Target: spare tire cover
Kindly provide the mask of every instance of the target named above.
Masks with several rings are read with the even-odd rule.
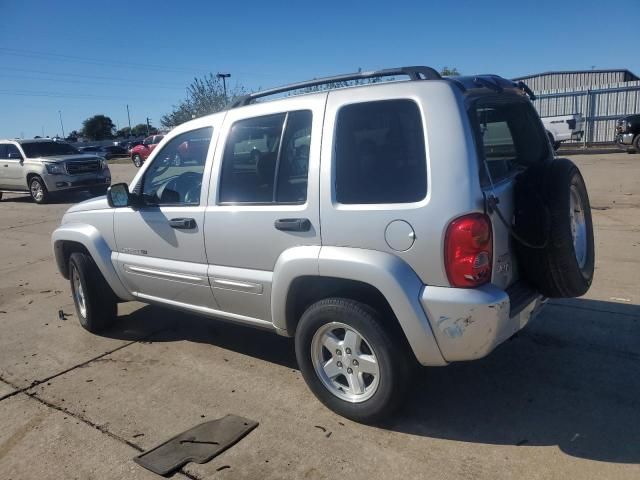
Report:
[[[514,232],[530,245],[515,240],[518,263],[525,279],[542,294],[548,297],[576,297],[585,294],[592,283],[595,257],[591,211],[585,183],[577,166],[567,159],[555,159],[547,163],[530,167],[520,175],[516,182]]]

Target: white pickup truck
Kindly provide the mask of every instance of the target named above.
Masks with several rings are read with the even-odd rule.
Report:
[[[584,133],[584,120],[581,114],[577,113],[576,114],[547,117],[542,117],[541,119],[545,128],[550,141],[553,146],[554,150],[558,150],[561,142],[569,140],[574,140],[579,141],[582,137]]]

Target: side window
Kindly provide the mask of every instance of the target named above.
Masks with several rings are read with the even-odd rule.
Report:
[[[143,144],[144,145],[149,145],[153,143],[153,137],[148,137],[144,139]]]
[[[485,159],[487,164],[486,170],[482,165],[480,170],[483,182],[488,181],[487,169],[493,181],[498,181],[509,176],[521,168],[543,160],[548,156],[547,137],[530,105],[524,102],[499,103],[489,100],[480,100],[473,110],[472,119],[475,123],[480,149],[480,157]]]
[[[162,140],[164,137],[164,135],[159,135],[155,136],[152,142],[154,144],[159,144]]]
[[[417,104],[410,100],[390,100],[352,104],[341,108],[337,116],[335,146],[336,201],[347,204],[403,203],[420,201],[425,198],[427,189],[426,156],[422,121]]]
[[[142,192],[146,203],[153,205],[199,205],[203,173],[213,130],[210,126],[178,135],[172,139],[158,152],[149,168],[145,173]]]
[[[0,159],[6,159],[8,158],[7,151],[7,145],[5,144],[0,144]]]
[[[17,159],[21,158],[21,154],[17,147],[15,145],[11,144],[7,144],[6,147],[6,156],[3,158],[7,158],[11,157],[13,159]]]
[[[219,198],[219,203],[305,203],[307,191],[307,176],[312,118],[311,111],[296,111],[241,120],[232,125],[226,142],[222,163]]]

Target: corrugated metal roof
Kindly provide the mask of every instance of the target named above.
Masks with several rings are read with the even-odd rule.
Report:
[[[516,81],[525,81],[530,88],[535,92],[564,89],[573,89],[587,87],[598,87],[617,83],[635,81],[640,80],[640,78],[628,70],[624,69],[613,69],[611,70],[599,70],[567,71],[547,72],[515,78]]]

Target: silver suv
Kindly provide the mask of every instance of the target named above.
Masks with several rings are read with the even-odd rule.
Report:
[[[46,139],[35,139],[31,140],[0,140],[0,200],[3,192],[28,193],[36,203],[46,203],[53,193],[76,190],[88,190],[97,195],[104,195],[111,182],[111,175],[105,159],[92,155],[83,154],[67,143]]]
[[[384,418],[406,397],[415,365],[436,366],[481,358],[525,326],[549,297],[582,295],[591,283],[594,259],[592,224],[586,187],[577,168],[569,160],[555,159],[541,122],[529,100],[534,94],[525,86],[494,76],[443,78],[430,67],[406,67],[320,79],[255,93],[236,101],[228,110],[185,123],[165,137],[130,184],[113,185],[105,198],[90,200],[70,208],[52,238],[58,269],[69,280],[81,325],[93,333],[109,326],[116,316],[116,302],[136,300],[193,312],[294,337],[298,364],[310,389],[329,408],[356,421],[373,422]],[[256,102],[266,96],[284,94],[285,98]]]

